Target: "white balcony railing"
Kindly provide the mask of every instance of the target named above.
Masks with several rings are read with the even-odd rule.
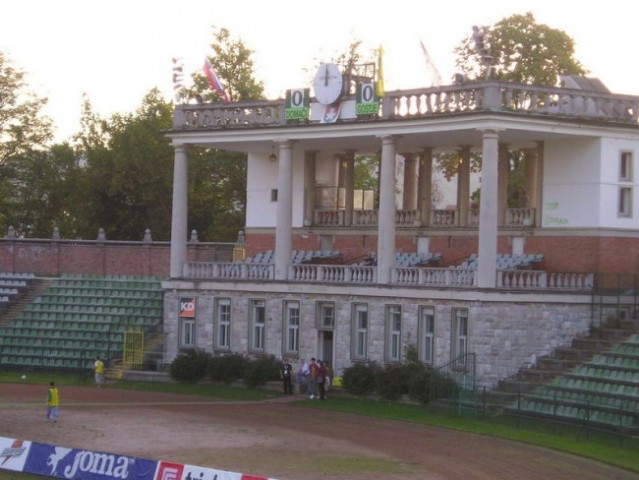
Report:
[[[530,290],[553,290],[590,291],[594,285],[594,275],[590,273],[564,273],[529,270],[496,270],[496,287],[502,289]],[[391,271],[390,284],[415,287],[472,288],[477,284],[477,269],[466,268],[393,267]],[[289,266],[289,281],[331,284],[350,284],[369,285],[377,283],[377,267],[360,265],[326,265],[297,264]],[[274,279],[274,264],[269,264],[187,262],[184,267],[184,277],[189,279],[222,280],[268,281]]]

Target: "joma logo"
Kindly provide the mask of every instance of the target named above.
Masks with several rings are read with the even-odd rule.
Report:
[[[77,471],[86,472],[99,475],[103,475],[120,479],[126,479],[129,474],[129,466],[133,460],[124,456],[118,456],[102,453],[98,453],[87,451],[81,451],[75,456],[73,464],[66,467],[63,472],[65,477],[69,479],[76,478]]]

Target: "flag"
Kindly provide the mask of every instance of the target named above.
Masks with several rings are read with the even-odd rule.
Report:
[[[203,74],[207,77],[210,87],[218,93],[223,99],[225,103],[229,103],[230,99],[226,91],[225,91],[208,58],[206,58],[203,67]]]
[[[377,76],[377,81],[375,85],[375,92],[378,98],[384,97],[384,93],[385,93],[384,89],[383,68],[383,47],[380,45],[378,52]]]

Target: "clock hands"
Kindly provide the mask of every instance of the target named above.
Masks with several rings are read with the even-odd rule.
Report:
[[[324,85],[327,86],[329,82],[329,72],[328,63],[325,67],[325,72]]]

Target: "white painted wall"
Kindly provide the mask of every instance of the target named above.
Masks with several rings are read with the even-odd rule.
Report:
[[[271,201],[271,190],[277,188],[277,161],[273,162],[268,160],[268,155],[261,155],[249,154],[247,166],[247,194],[246,227],[275,227],[277,212],[277,203]]]
[[[639,142],[621,138],[595,138],[545,142],[544,152],[543,206],[542,217],[543,227],[563,228],[581,227],[635,229],[638,227],[639,209],[639,191],[637,177],[637,158],[639,154]],[[618,216],[620,184],[633,187],[633,216],[629,217]],[[622,150],[633,152],[633,178],[630,183],[619,180],[619,163]]]
[[[277,212],[277,202],[271,202],[271,190],[277,189],[277,177],[278,161],[272,162],[268,159],[268,155],[249,154],[247,170],[247,203],[246,226],[250,228],[266,227],[274,228],[276,224]],[[293,228],[303,227],[304,189],[304,161],[303,152],[293,151]]]
[[[577,139],[573,141],[549,141],[545,143],[544,148],[542,227],[597,227],[600,223],[600,212],[601,188],[599,179],[601,158],[601,141],[597,139]]]

